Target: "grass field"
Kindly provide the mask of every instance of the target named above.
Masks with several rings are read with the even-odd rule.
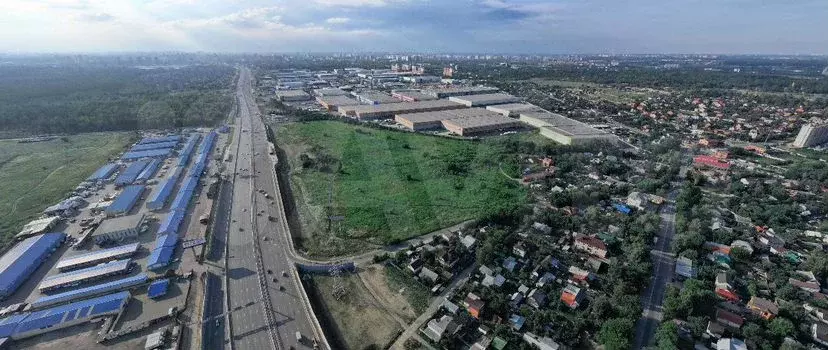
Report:
[[[78,184],[89,176],[109,158],[124,150],[129,143],[134,140],[133,133],[92,133],[58,138],[50,141],[33,143],[19,143],[14,140],[0,140],[0,245],[5,246],[24,224],[40,215],[42,210],[66,197]]]
[[[316,121],[284,125],[277,129],[277,143],[286,153],[291,169],[291,185],[302,225],[301,247],[313,256],[334,256],[355,254],[378,246],[394,243],[464,221],[511,209],[525,201],[525,190],[513,181],[506,179],[497,168],[504,154],[492,139],[477,142],[456,140],[409,133],[371,129],[333,121]],[[328,227],[328,218],[332,216],[340,220]]]
[[[366,289],[357,275],[349,274],[338,278],[347,292],[339,299],[335,298],[331,292],[334,288],[334,278],[325,276],[314,276],[313,278],[329,318],[335,323],[335,327],[348,349],[364,349],[372,347],[379,349],[383,349],[402,331],[402,327],[371,295]]]

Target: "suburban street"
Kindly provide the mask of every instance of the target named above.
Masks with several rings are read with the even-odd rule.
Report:
[[[661,221],[661,229],[658,235],[658,240],[652,252],[653,271],[653,278],[642,296],[643,313],[636,326],[634,349],[640,349],[647,346],[653,340],[653,336],[662,318],[662,307],[666,286],[672,281],[675,260],[671,252],[671,244],[675,231],[675,199],[679,191],[675,189],[670,192],[660,213]]]

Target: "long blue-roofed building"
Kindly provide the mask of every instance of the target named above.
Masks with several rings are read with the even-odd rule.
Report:
[[[126,169],[117,177],[114,182],[116,186],[123,186],[132,184],[146,167],[150,162],[149,160],[139,160],[128,165]]]
[[[43,310],[11,316],[0,320],[0,337],[8,337],[17,340],[80,324],[99,317],[119,314],[125,307],[131,296],[129,292],[123,291],[72,303]]]
[[[145,185],[133,185],[125,187],[112,203],[108,206],[105,212],[107,216],[118,216],[127,214],[135,205],[145,190]]]
[[[157,233],[158,236],[169,234],[178,234],[178,230],[182,223],[186,213],[180,210],[173,210],[162,220]]]
[[[140,248],[140,243],[133,243],[111,248],[99,250],[89,253],[74,256],[60,260],[55,268],[60,272],[64,272],[85,267],[96,265],[100,263],[129,257],[135,254]]]
[[[51,306],[70,302],[80,299],[92,297],[100,295],[133,288],[146,283],[149,279],[146,274],[142,273],[135,276],[125,278],[109,282],[69,291],[57,294],[49,295],[40,297],[30,304],[31,308],[36,309],[40,309]]]
[[[155,211],[162,210],[165,206],[172,193],[177,182],[177,178],[171,177],[167,179],[162,181],[155,189],[149,200],[146,205],[149,210]]]
[[[66,237],[65,233],[47,233],[40,235],[31,237],[21,241],[0,258],[0,300],[4,299],[13,294],[58,247],[65,241]]]
[[[154,271],[160,270],[166,268],[172,261],[172,257],[176,247],[156,247],[151,253],[148,259],[148,263],[147,268]]]
[[[180,153],[179,154],[179,159],[178,166],[185,166],[188,162],[200,138],[200,134],[195,134],[190,137]]]
[[[162,165],[162,161],[159,159],[152,159],[149,163],[144,169],[137,177],[135,180],[136,183],[145,183],[154,177]]]
[[[110,178],[113,174],[118,168],[118,164],[114,163],[110,163],[101,167],[92,174],[87,180],[94,181],[104,181]]]
[[[153,143],[172,142],[172,141],[179,142],[182,137],[178,135],[172,135],[170,136],[159,137],[151,138],[145,138],[138,142],[138,144],[149,144]]]
[[[167,158],[172,154],[173,148],[166,148],[162,149],[156,149],[143,151],[129,152],[124,153],[121,157],[122,160],[132,160],[144,158]]]
[[[171,142],[165,142],[145,144],[139,144],[134,146],[130,148],[129,152],[134,152],[150,150],[158,149],[173,148],[177,147],[178,141],[173,141]]]
[[[170,281],[168,278],[157,280],[152,282],[148,288],[148,297],[154,299],[166,295],[169,287]]]

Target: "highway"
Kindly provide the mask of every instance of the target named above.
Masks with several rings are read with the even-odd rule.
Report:
[[[657,328],[662,319],[662,306],[666,287],[673,279],[675,260],[671,252],[671,244],[675,231],[675,223],[676,213],[674,201],[679,191],[674,188],[669,194],[667,200],[660,213],[661,221],[661,228],[658,234],[658,240],[651,254],[654,271],[651,282],[642,295],[642,301],[643,313],[636,326],[634,349],[641,349],[649,345]]]

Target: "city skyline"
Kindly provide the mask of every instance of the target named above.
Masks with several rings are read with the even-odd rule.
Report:
[[[770,1],[757,5],[743,0],[713,1],[702,0],[665,3],[643,0],[631,5],[602,0],[579,1],[491,0],[445,1],[409,0],[378,0],[236,1],[232,2],[183,0],[128,1],[54,0],[30,1],[10,0],[0,6],[0,52],[114,52],[137,51],[288,52],[365,52],[567,54],[648,54],[663,53],[686,54],[828,54],[828,38],[820,34],[828,31],[828,25],[814,13],[828,13],[828,3],[808,0],[793,6],[781,1]]]

